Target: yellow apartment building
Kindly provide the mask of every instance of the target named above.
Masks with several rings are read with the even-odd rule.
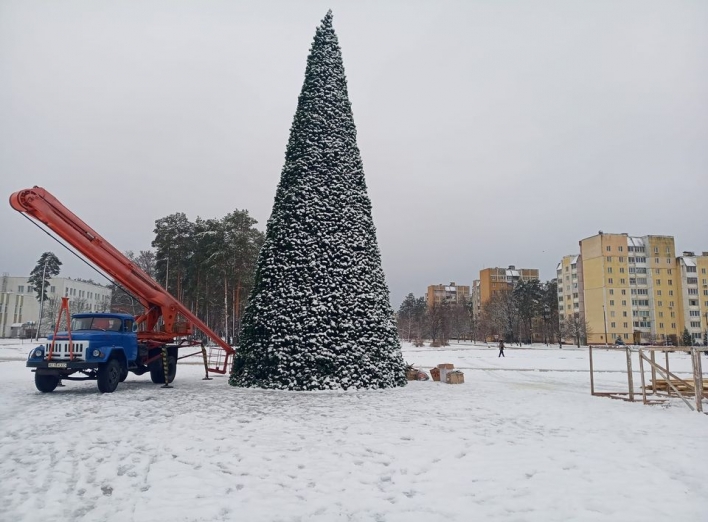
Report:
[[[430,285],[427,290],[426,297],[428,307],[431,307],[435,304],[439,304],[443,302],[461,304],[470,300],[470,286],[457,286],[454,281],[448,285]]]
[[[681,334],[679,325],[682,312],[681,293],[681,274],[677,264],[673,237],[653,235],[633,236],[600,232],[596,235],[580,241],[580,255],[575,260],[578,288],[575,297],[572,274],[572,256],[566,256],[557,267],[563,275],[563,287],[561,291],[559,282],[559,320],[572,312],[584,317],[588,325],[588,344],[613,343],[617,338],[627,343],[660,343]],[[568,294],[568,282],[573,293]]]
[[[513,265],[511,265],[507,268],[487,268],[480,271],[479,286],[479,301],[481,306],[488,302],[492,295],[498,292],[511,290],[515,284],[519,281],[539,280],[539,269],[522,268],[518,269]]]

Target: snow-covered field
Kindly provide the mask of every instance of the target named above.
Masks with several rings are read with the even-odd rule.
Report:
[[[690,411],[683,403],[674,401],[668,406],[650,406],[589,396],[587,350],[570,348],[507,349],[502,360],[493,347],[454,345],[444,349],[403,347],[406,360],[426,369],[446,361],[465,371],[465,385],[413,382],[401,389],[373,392],[279,392],[231,388],[223,376],[202,382],[202,370],[198,364],[180,364],[174,389],[162,389],[143,377],[130,376],[113,394],[98,394],[94,382],[70,383],[47,396],[35,391],[32,374],[22,362],[31,345],[0,344],[0,521],[96,520],[101,521],[473,521],[628,521],[673,519],[708,520],[708,416]],[[595,356],[599,388],[620,390],[625,382],[623,353],[598,351]],[[689,369],[688,357],[677,353],[672,359],[672,370]]]

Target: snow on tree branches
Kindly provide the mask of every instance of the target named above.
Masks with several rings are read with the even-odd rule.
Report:
[[[380,257],[348,93],[342,58],[330,11],[317,29],[311,49],[286,152],[286,158],[257,266],[255,282],[244,317],[240,346],[235,357],[230,383],[237,386],[300,390],[364,388],[369,389],[406,385],[403,360]]]

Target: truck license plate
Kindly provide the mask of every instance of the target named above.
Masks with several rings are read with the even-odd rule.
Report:
[[[67,367],[67,363],[49,362],[48,365],[49,368],[65,368]]]

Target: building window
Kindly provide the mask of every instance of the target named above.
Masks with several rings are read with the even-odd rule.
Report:
[[[656,283],[654,283],[658,286],[661,285],[661,281],[660,279],[656,279]]]
[[[628,327],[628,323],[626,322],[623,323],[624,328],[627,328]]]
[[[609,289],[609,293],[610,295],[614,295],[614,289]]]
[[[623,311],[623,317],[627,317],[627,312],[625,311]]]
[[[611,317],[615,317],[615,311],[611,311],[610,314]]]
[[[657,290],[657,296],[661,296],[662,295],[662,291],[661,290]]]
[[[611,328],[616,328],[616,324],[615,322],[611,322]]]
[[[622,295],[626,295],[626,289],[622,289],[621,292]]]
[[[658,266],[659,262],[660,262],[658,257],[656,259],[655,257],[655,262]]]
[[[667,269],[667,271],[668,275],[672,275],[672,269]]]
[[[694,328],[700,328],[700,321],[691,321],[690,324],[691,327]]]
[[[673,290],[669,290],[669,296],[673,296],[674,294]]]
[[[664,328],[664,324],[662,321],[660,324],[659,322],[659,327],[663,329]]]
[[[662,307],[663,306],[663,302],[662,301],[658,301],[657,304],[658,307]]]
[[[610,306],[614,306],[614,300],[610,300]]]
[[[608,282],[609,284],[613,284],[613,278],[608,278]]]
[[[611,251],[611,246],[608,245],[606,248],[606,251],[609,251],[607,252]]]
[[[622,278],[620,280],[620,284],[624,285],[625,283],[626,285],[626,279]]]
[[[667,264],[671,264],[671,259],[669,258],[666,259]]]
[[[675,330],[676,328],[676,323],[671,323],[671,328]]]
[[[657,254],[659,253],[659,251],[658,247],[654,247],[654,253]]]
[[[612,273],[612,267],[608,267],[607,271],[609,272],[607,273]]]
[[[626,306],[627,305],[627,301],[626,300],[622,300],[622,306]]]
[[[625,271],[624,267],[620,267],[620,273],[625,273]]]
[[[18,293],[24,293],[24,285],[20,285],[19,287],[18,285]]]
[[[622,252],[623,250],[623,246],[619,246],[618,248],[619,252]]]

